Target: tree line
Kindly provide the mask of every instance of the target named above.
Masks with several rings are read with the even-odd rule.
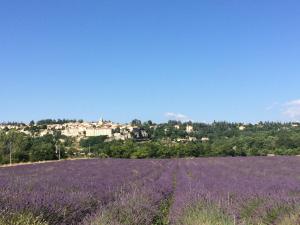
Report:
[[[0,164],[10,163],[10,158],[13,163],[22,162],[48,160],[55,160],[59,158],[59,153],[61,158],[84,157],[105,157],[128,158],[161,158],[184,157],[221,156],[261,156],[270,154],[283,155],[300,155],[300,124],[286,123],[262,122],[258,124],[246,124],[244,130],[240,128],[245,125],[239,123],[215,122],[210,124],[189,122],[183,123],[176,121],[169,121],[168,123],[158,124],[148,121],[143,123],[138,120],[134,120],[133,124],[149,134],[146,140],[133,139],[122,141],[110,141],[104,136],[84,138],[79,142],[74,138],[64,136],[59,132],[40,137],[29,135],[13,130],[0,130]],[[38,129],[42,126],[48,125],[46,121],[42,123],[31,125],[30,130]],[[186,133],[186,125],[193,126],[193,132]],[[206,136],[205,142],[201,139]]]

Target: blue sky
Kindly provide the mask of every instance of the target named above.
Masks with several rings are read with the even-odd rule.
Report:
[[[101,117],[115,121],[126,122],[134,118],[149,119],[159,122],[177,118],[184,120],[207,121],[219,120],[253,122],[264,120],[287,121],[300,119],[300,31],[300,2],[296,0],[208,0],[204,1],[178,0],[167,1],[161,0],[101,0],[42,0],[1,0],[0,9],[0,121],[25,121],[47,118],[81,118],[87,120],[96,120]]]

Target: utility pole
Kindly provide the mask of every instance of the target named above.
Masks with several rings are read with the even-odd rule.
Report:
[[[55,144],[55,148],[56,154],[58,155],[58,159],[59,161],[61,157],[61,153],[59,144],[59,140],[54,134],[54,139],[53,139]]]
[[[12,143],[10,140],[9,145],[10,159],[10,166],[12,163]]]
[[[59,144],[55,144],[56,152],[58,155],[58,159],[59,161],[61,157],[60,146],[57,145]]]
[[[90,158],[91,153],[90,150],[90,143],[89,145],[89,154],[88,154]]]
[[[58,146],[58,155],[59,161],[61,159],[61,155],[60,146]]]

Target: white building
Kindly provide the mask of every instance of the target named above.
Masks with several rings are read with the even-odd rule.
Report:
[[[188,137],[189,141],[197,141],[197,138],[195,137],[189,137],[189,139]]]
[[[174,125],[174,128],[178,130],[180,129],[180,126],[178,125]]]
[[[189,125],[187,125],[186,128],[186,132],[189,133],[193,132],[193,126]]]
[[[53,134],[53,131],[49,130],[45,129],[47,130],[42,130],[39,134],[40,137],[44,136],[48,134]]]
[[[246,127],[244,126],[239,126],[239,130],[242,131],[246,129]]]
[[[67,128],[64,130],[62,130],[62,135],[68,136],[75,137],[80,135],[80,131],[79,128],[75,127],[73,129],[73,127],[71,128]]]
[[[208,137],[202,137],[201,140],[202,142],[206,142],[210,140]]]
[[[112,129],[110,128],[87,128],[86,131],[86,135],[87,137],[98,136],[106,136],[111,137],[112,135]]]

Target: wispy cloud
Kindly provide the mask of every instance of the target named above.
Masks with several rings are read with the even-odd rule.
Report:
[[[283,114],[291,119],[297,120],[295,119],[300,119],[300,99],[295,99],[297,100],[294,100],[287,102],[283,105]]]
[[[273,102],[273,103],[265,108],[266,111],[270,111],[278,107],[280,104],[279,102]]]
[[[188,116],[184,115],[185,114],[171,112],[167,112],[166,114],[165,112],[165,117],[169,118],[168,119],[180,121],[188,121],[190,120]]]

